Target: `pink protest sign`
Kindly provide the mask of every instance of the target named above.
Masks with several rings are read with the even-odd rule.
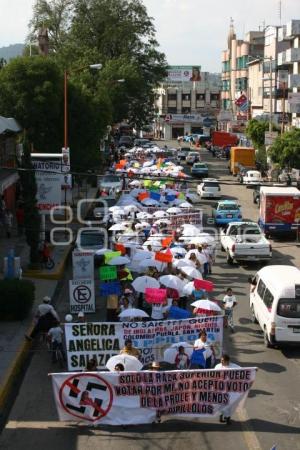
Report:
[[[212,282],[204,280],[196,279],[194,281],[194,285],[196,290],[200,290],[202,289],[208,291],[206,292],[210,292],[213,291],[214,287],[214,285]]]
[[[167,297],[167,291],[166,289],[152,288],[146,288],[145,291],[145,298],[148,303],[153,304],[157,304],[164,303]]]

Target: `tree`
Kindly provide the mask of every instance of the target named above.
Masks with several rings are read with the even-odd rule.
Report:
[[[27,39],[30,42],[37,38],[40,28],[47,28],[48,32],[50,51],[57,53],[67,38],[68,29],[70,25],[73,1],[71,0],[36,0],[33,9],[33,16],[29,24],[30,33]]]
[[[30,248],[30,265],[34,268],[38,268],[40,263],[39,250],[40,228],[40,217],[37,205],[36,195],[37,193],[37,188],[34,169],[31,161],[30,148],[30,144],[26,135],[23,137],[23,154],[22,161],[20,165],[19,176],[23,194],[25,219],[25,229],[26,241]]]
[[[268,131],[269,127],[269,123],[266,121],[259,121],[255,119],[251,119],[248,123],[247,125],[246,132],[246,136],[252,141],[254,146],[258,149],[264,147],[265,139],[265,132]]]
[[[133,123],[146,123],[153,113],[153,102],[154,98],[153,89],[166,75],[166,64],[165,55],[158,50],[158,44],[155,38],[155,30],[152,20],[148,15],[145,6],[138,0],[75,0],[72,22],[70,29],[68,42],[62,51],[65,59],[71,64],[74,60],[102,62],[107,81],[109,73],[110,81],[117,80],[120,72],[126,73],[120,78],[125,78],[127,73],[128,79],[126,83],[127,95],[124,95],[122,107],[128,110],[128,119]]]
[[[63,126],[63,76],[54,60],[47,58],[36,56],[32,58],[28,57],[19,57],[12,60],[0,71],[0,110],[4,116],[16,118],[27,132],[28,140],[32,142],[35,149],[42,152],[58,152],[62,146]]]
[[[267,155],[270,155],[272,161],[279,164],[282,169],[286,167],[291,168],[295,168],[300,169],[300,129],[295,129],[285,133],[277,138],[269,150]]]
[[[7,60],[6,62],[5,58],[1,57],[3,58],[0,58],[0,70],[7,64]]]

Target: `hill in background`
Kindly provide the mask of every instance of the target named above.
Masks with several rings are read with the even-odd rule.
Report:
[[[23,50],[24,48],[24,44],[13,44],[8,46],[0,48],[0,58],[4,58],[7,62],[10,59],[20,55],[22,55]]]

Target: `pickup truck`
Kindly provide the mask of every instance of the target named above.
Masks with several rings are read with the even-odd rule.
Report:
[[[270,260],[272,256],[272,248],[270,243],[262,233],[260,228],[256,223],[250,222],[231,222],[228,226],[226,230],[221,230],[220,237],[221,249],[227,253],[227,263],[232,265],[234,261],[263,261]]]

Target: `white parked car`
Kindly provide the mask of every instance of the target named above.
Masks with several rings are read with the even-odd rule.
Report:
[[[191,151],[193,152],[189,152],[186,158],[187,165],[188,164],[194,164],[196,162],[202,161],[201,160],[199,152],[197,152]]]
[[[100,191],[106,191],[110,198],[111,197],[122,191],[122,181],[120,177],[115,175],[109,174],[98,178],[98,184]]]
[[[197,191],[201,198],[217,198],[221,197],[221,189],[218,180],[214,179],[206,178],[197,186]]]
[[[246,172],[246,173],[243,177],[243,183],[247,185],[255,185],[259,184],[263,181],[262,176],[260,172],[255,170],[250,170]]]

